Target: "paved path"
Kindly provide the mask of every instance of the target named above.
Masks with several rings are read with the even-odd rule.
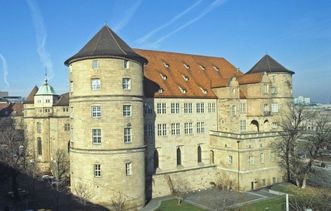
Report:
[[[138,211],[151,211],[155,210],[160,206],[162,201],[171,200],[169,199],[173,199],[176,197],[170,196],[167,196],[163,197],[155,198],[148,202],[148,204],[143,208]]]

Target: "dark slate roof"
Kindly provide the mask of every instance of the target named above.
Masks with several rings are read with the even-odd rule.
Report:
[[[58,100],[54,103],[54,106],[69,106],[69,93],[65,93],[63,94],[62,94]]]
[[[106,25],[105,25],[79,52],[65,61],[65,65],[68,65],[73,62],[86,59],[101,58],[122,58],[137,61],[145,65],[148,61],[143,57],[134,52],[123,40]]]
[[[287,69],[275,60],[270,56],[268,55],[266,55],[260,59],[247,73],[247,74],[252,73],[265,72],[269,73],[274,72],[284,72],[292,74],[294,74],[294,72]]]
[[[38,87],[36,86],[35,85],[27,97],[24,103],[27,104],[33,104],[34,102],[34,97],[35,95],[38,91]]]

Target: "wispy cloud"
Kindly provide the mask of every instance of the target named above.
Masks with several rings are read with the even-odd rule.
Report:
[[[214,0],[213,2],[209,4],[206,8],[202,10],[202,12],[192,19],[182,24],[178,27],[172,31],[161,37],[155,41],[154,42],[146,43],[146,47],[158,48],[161,43],[162,42],[168,38],[173,35],[196,22],[212,11],[226,2],[228,0]]]
[[[114,26],[112,27],[114,31],[118,32],[126,26],[134,15],[140,6],[142,2],[142,0],[137,0],[132,6],[125,10],[124,14],[123,12],[123,18],[122,16],[121,20],[114,24]]]
[[[6,85],[5,90],[8,90],[10,86],[10,85],[7,79],[8,75],[8,69],[7,62],[5,58],[1,53],[0,55],[0,59],[2,62],[3,72],[4,70],[3,74],[3,78],[4,82]]]
[[[142,43],[146,42],[152,36],[156,33],[165,28],[176,22],[178,20],[183,16],[185,15],[197,6],[203,1],[201,0],[199,0],[189,7],[184,10],[174,17],[169,21],[162,25],[154,29],[142,37],[137,40],[137,42],[141,44]]]
[[[27,0],[28,5],[35,29],[37,45],[37,52],[39,56],[40,60],[47,72],[49,78],[51,78],[54,76],[53,65],[50,54],[49,53],[46,48],[47,34],[46,27],[45,29],[44,22],[41,12],[37,3],[35,0]]]

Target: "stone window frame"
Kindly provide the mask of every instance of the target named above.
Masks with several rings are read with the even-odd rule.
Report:
[[[92,78],[91,81],[91,89],[92,91],[96,91],[101,89],[101,82],[100,78]]]
[[[123,110],[123,117],[131,117],[132,115],[132,105],[130,104],[124,104],[123,107],[122,112]]]
[[[95,144],[101,144],[102,142],[102,130],[99,128],[92,128],[92,143]]]
[[[200,134],[204,133],[205,131],[205,126],[204,122],[197,122],[196,125],[197,133]]]
[[[130,90],[131,90],[131,78],[123,78],[122,81],[122,89],[127,91]]]
[[[132,176],[132,162],[130,161],[126,161],[125,164],[125,172],[126,176]]]
[[[102,113],[101,112],[101,106],[99,105],[92,105],[91,108],[91,116],[94,120],[95,119],[101,118]]]
[[[99,163],[95,163],[93,166],[94,173],[94,177],[101,177],[101,164]]]
[[[132,142],[132,128],[130,127],[125,127],[123,130],[123,140],[125,144],[131,144]]]

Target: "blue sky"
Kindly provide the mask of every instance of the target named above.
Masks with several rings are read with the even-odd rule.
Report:
[[[58,93],[65,93],[68,88],[68,77],[67,69],[63,63],[68,58],[74,54],[107,22],[131,47],[216,56],[225,58],[244,72],[248,71],[266,52],[289,69],[295,71],[294,80],[294,96],[303,95],[311,98],[316,102],[331,102],[331,1],[327,0],[169,0],[59,0],[55,1],[45,0],[0,0],[0,90],[7,90],[12,95],[26,96],[34,85],[40,85],[43,81],[46,66],[50,82]]]

